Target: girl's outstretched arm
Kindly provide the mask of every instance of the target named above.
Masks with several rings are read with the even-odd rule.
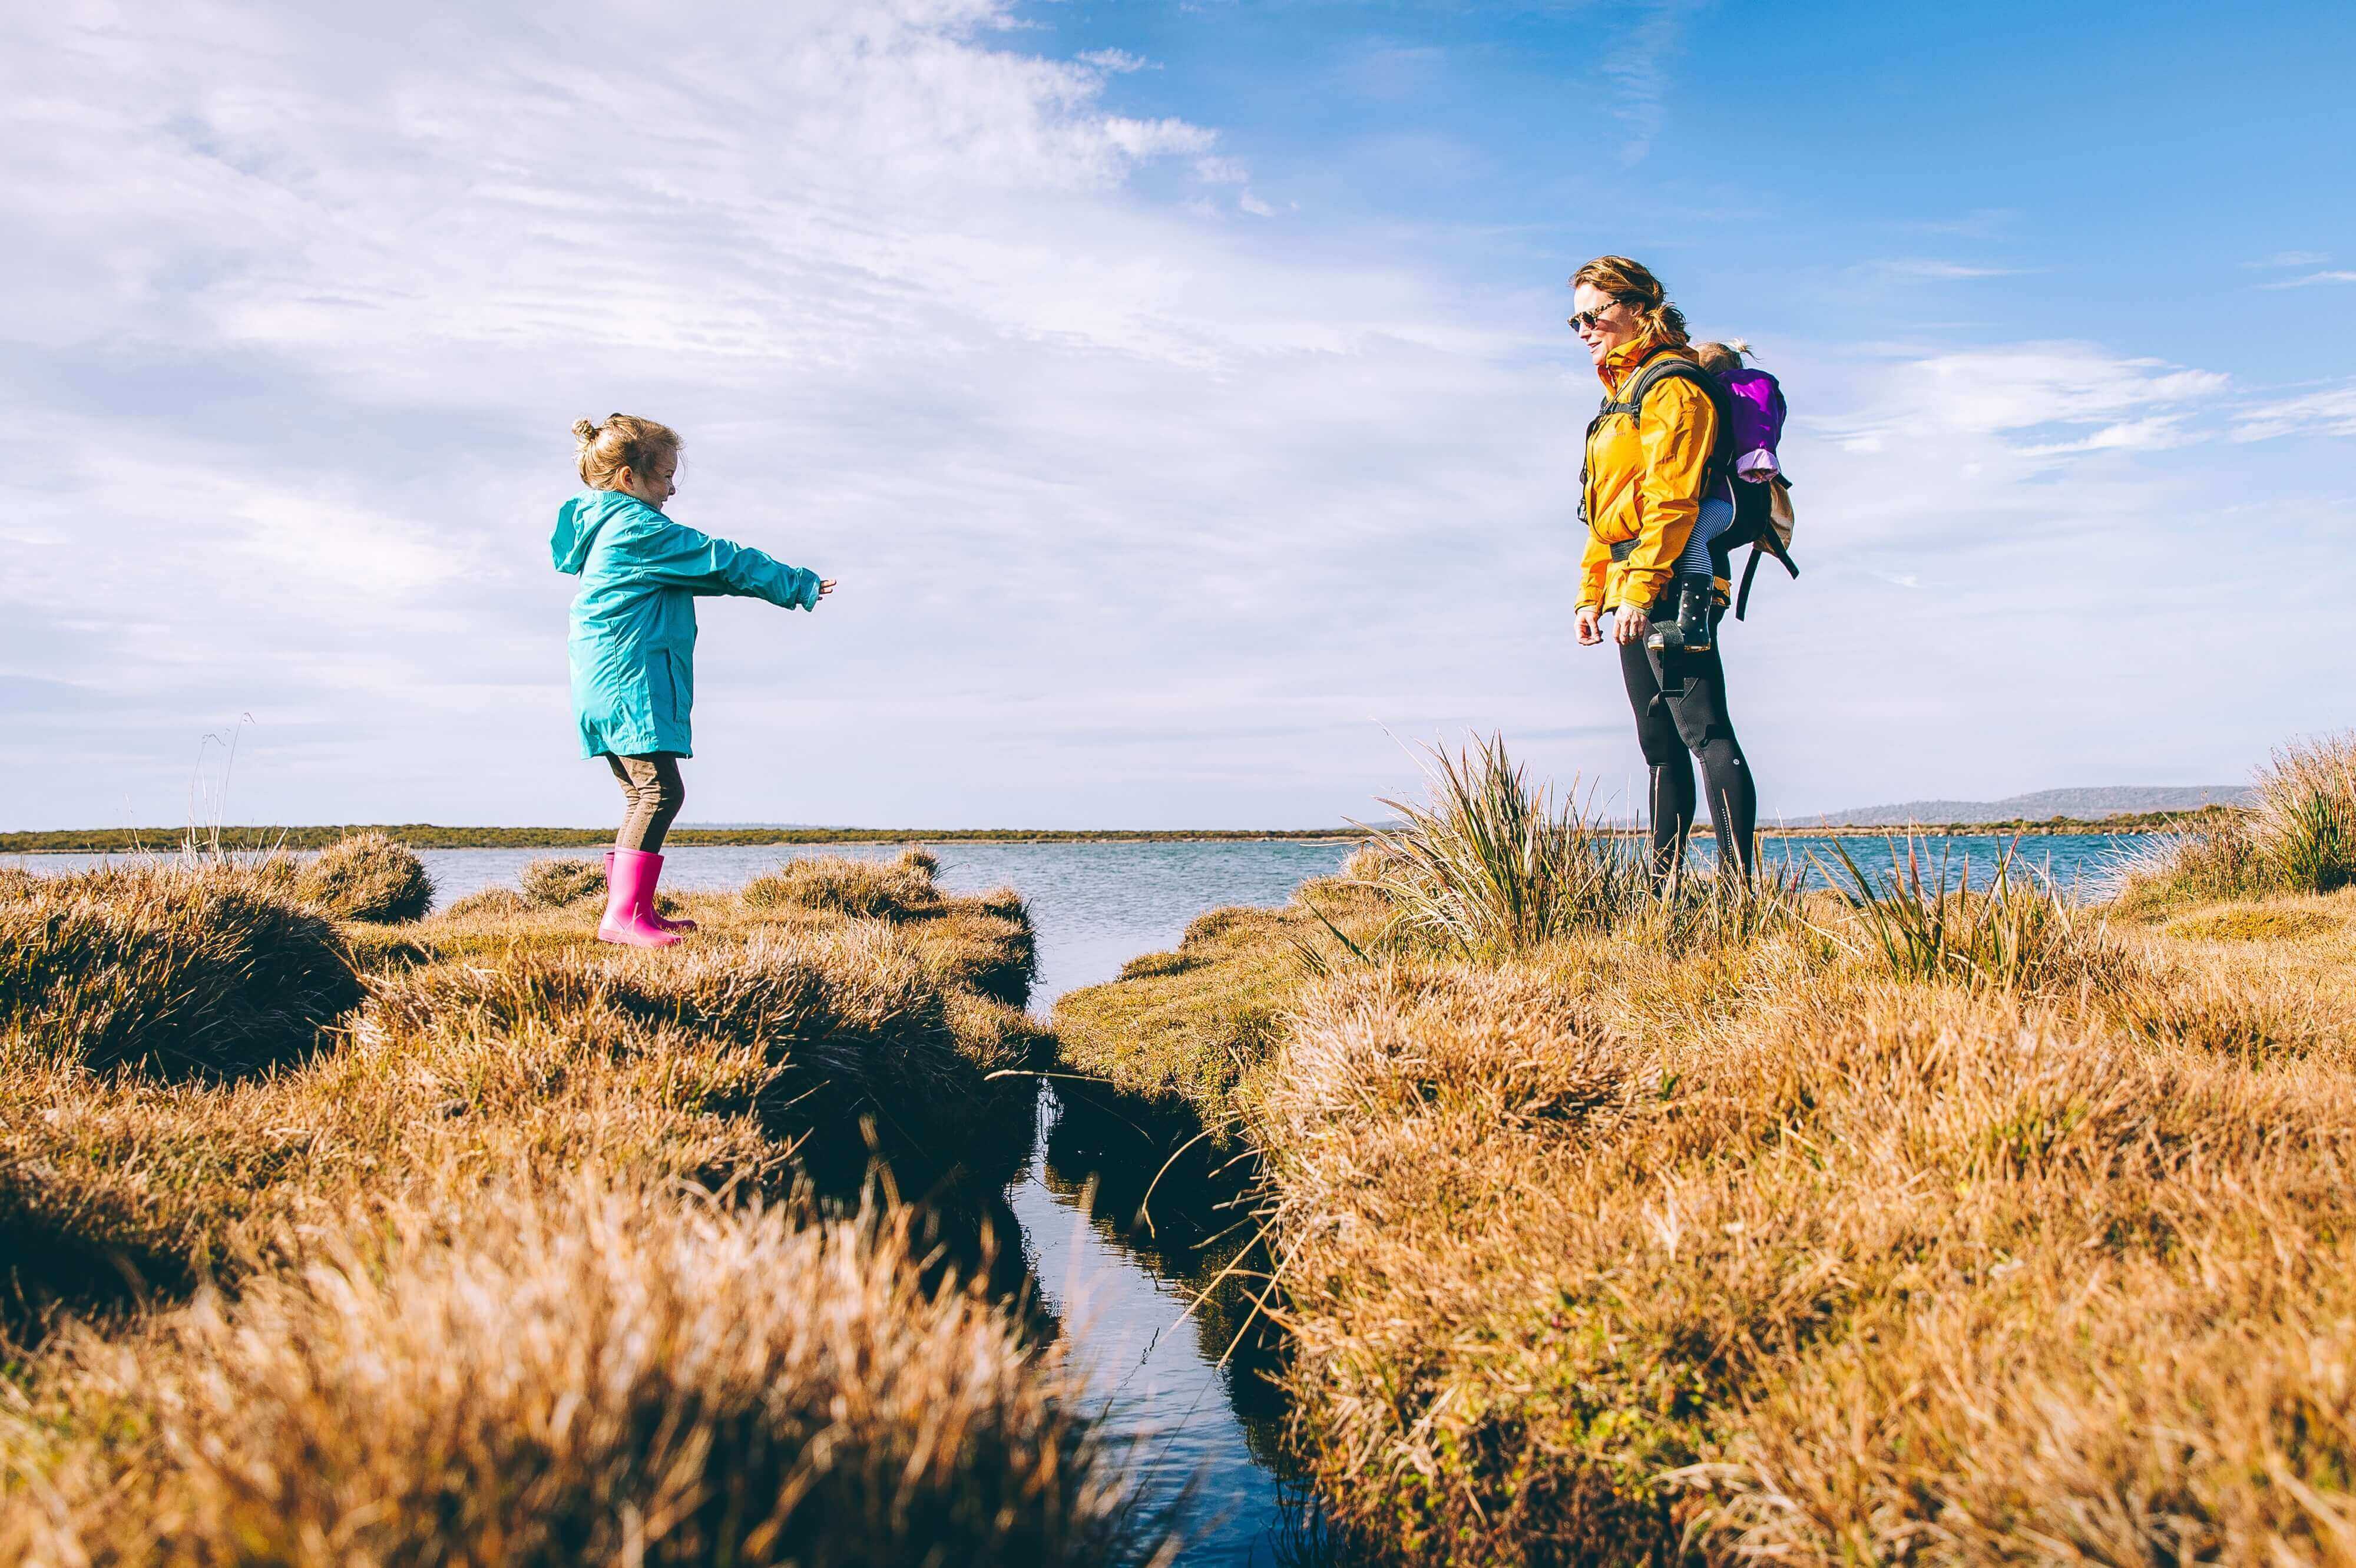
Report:
[[[616,543],[625,549],[636,575],[707,596],[755,596],[787,608],[815,608],[822,588],[816,573],[788,565],[759,550],[712,538],[666,519]]]

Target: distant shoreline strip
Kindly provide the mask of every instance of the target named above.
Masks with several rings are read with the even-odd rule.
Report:
[[[611,829],[456,827],[413,823],[224,827],[190,832],[185,829],[102,829],[0,832],[0,854],[174,854],[193,842],[208,851],[316,850],[360,832],[380,832],[415,849],[591,848],[611,842]],[[673,828],[668,842],[680,847],[748,847],[884,843],[1355,843],[1369,836],[1365,827],[1340,827],[1290,830],[1087,830],[817,828]],[[1762,837],[2044,836],[2171,832],[2208,823],[2235,809],[2213,807],[2202,811],[2140,814],[2111,819],[1858,826],[1826,823],[1784,823],[1761,828]]]

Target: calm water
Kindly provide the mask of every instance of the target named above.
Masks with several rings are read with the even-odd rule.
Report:
[[[1096,1169],[1090,1138],[1074,1135],[1053,1093],[1042,1096],[1042,1135],[1030,1167],[1006,1195],[1023,1228],[1028,1262],[1109,1409],[1114,1431],[1131,1439],[1146,1500],[1167,1499],[1192,1484],[1194,1539],[1181,1561],[1194,1568],[1298,1562],[1314,1555],[1312,1506],[1272,1461],[1282,1412],[1267,1381],[1241,1364],[1215,1365],[1232,1332],[1208,1335],[1185,1307],[1212,1266],[1184,1244],[1142,1245],[1089,1199],[1099,1174],[1112,1187],[1134,1173]],[[1063,992],[1111,979],[1130,957],[1173,946],[1193,917],[1223,905],[1280,905],[1304,879],[1334,872],[1351,851],[1348,843],[936,844],[944,885],[961,893],[1011,884],[1028,899],[1037,928],[1041,969],[1033,1004],[1043,1015]],[[667,855],[665,884],[678,888],[734,888],[787,857],[827,853],[889,858],[898,846],[677,847]],[[2065,888],[2097,894],[2138,841],[2124,835],[2078,835],[2022,839],[2016,854]],[[548,851],[488,849],[422,852],[443,903],[490,886],[514,886],[521,866]],[[1948,859],[1951,881],[1985,885],[2010,842],[1992,835],[1918,841],[1917,852]],[[1763,857],[1772,865],[1798,864],[1815,883],[1840,865],[1834,840],[1768,840]],[[1883,873],[1902,852],[1881,838],[1838,840],[1869,872]],[[43,873],[78,869],[100,857],[48,855],[0,858]]]

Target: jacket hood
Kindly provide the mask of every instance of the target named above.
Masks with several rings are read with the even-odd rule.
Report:
[[[552,565],[562,574],[578,575],[584,568],[600,529],[611,519],[634,510],[648,510],[642,501],[619,491],[586,490],[570,499],[561,507],[551,543]]]

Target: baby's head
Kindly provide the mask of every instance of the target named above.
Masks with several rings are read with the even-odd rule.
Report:
[[[1745,356],[1755,357],[1750,345],[1740,338],[1728,341],[1709,341],[1694,345],[1694,351],[1701,367],[1717,374],[1724,375],[1740,370]]]
[[[681,443],[680,435],[668,426],[642,417],[614,413],[602,425],[583,418],[573,427],[578,447],[577,465],[582,480],[593,489],[624,492],[659,510],[676,490],[674,480]]]

